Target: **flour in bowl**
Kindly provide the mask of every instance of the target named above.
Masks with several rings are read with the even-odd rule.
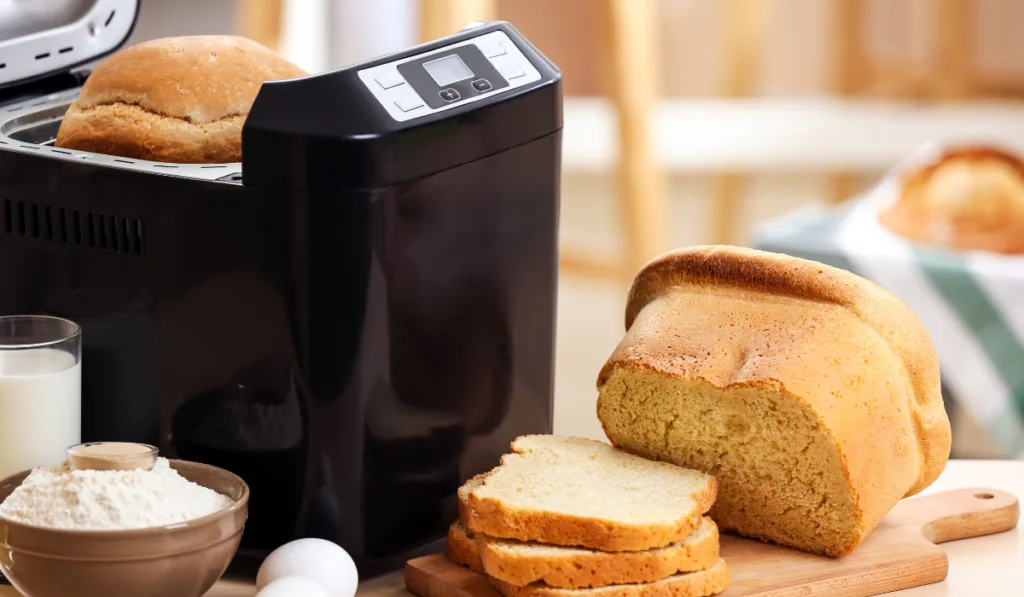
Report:
[[[116,530],[148,528],[184,522],[214,513],[232,505],[231,498],[189,481],[169,466],[168,459],[159,458],[152,470],[105,471],[87,470],[72,470],[65,464],[34,469],[0,506],[0,516],[12,521],[43,527],[80,530]]]

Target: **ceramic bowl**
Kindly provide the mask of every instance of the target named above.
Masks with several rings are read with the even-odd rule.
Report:
[[[208,591],[225,571],[238,549],[248,511],[249,489],[241,478],[220,468],[192,462],[171,460],[171,466],[187,479],[233,498],[233,504],[224,510],[195,520],[168,526],[134,530],[90,531],[42,528],[0,519],[0,569],[10,582],[26,597],[199,597]],[[18,487],[31,471],[26,471],[0,481],[0,503]]]

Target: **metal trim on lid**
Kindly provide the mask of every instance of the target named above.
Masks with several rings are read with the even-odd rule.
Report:
[[[68,71],[115,51],[123,45],[133,30],[139,9],[139,0],[95,0],[92,7],[82,17],[70,24],[9,39],[0,40],[0,88],[10,87],[50,75]],[[16,17],[19,10],[13,10]]]

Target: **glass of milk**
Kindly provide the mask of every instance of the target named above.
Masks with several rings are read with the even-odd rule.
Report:
[[[81,443],[81,329],[76,323],[52,316],[21,315],[0,317],[0,479],[27,469],[59,463],[64,460],[67,447]]]

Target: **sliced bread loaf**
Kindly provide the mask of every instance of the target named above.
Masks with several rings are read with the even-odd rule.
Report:
[[[480,559],[488,576],[519,586],[541,582],[551,587],[566,588],[582,588],[634,583],[648,583],[682,572],[700,571],[711,567],[719,560],[719,536],[716,523],[704,517],[703,524],[684,541],[673,543],[666,547],[643,551],[610,553],[582,548],[566,547],[480,536],[478,542]]]
[[[481,478],[480,483],[467,491],[464,525],[475,534],[568,546],[577,546],[606,551],[640,551],[662,547],[685,539],[702,524],[702,516],[715,501],[717,486],[714,477],[700,472],[641,458],[596,441],[577,438],[535,435],[517,438],[497,468]]]
[[[720,593],[728,587],[730,580],[728,568],[724,560],[718,559],[714,565],[705,570],[674,575],[651,583],[615,585],[597,588],[577,589],[554,588],[541,583],[535,583],[521,587],[493,578],[489,579],[493,586],[506,597],[704,597]]]
[[[941,399],[938,360],[924,325],[905,304],[884,289],[848,272],[797,258],[732,247],[699,247],[669,253],[647,264],[634,279],[626,306],[626,335],[599,375],[598,416],[611,443],[634,454],[708,472],[720,482],[719,496],[710,514],[721,528],[808,551],[837,556],[851,552],[899,500],[927,488],[943,470],[950,450],[950,427]]]
[[[480,556],[478,544],[471,532],[467,531],[460,521],[456,521],[450,525],[447,540],[446,555],[448,559],[455,563],[466,567],[475,572],[484,574],[485,572]]]

